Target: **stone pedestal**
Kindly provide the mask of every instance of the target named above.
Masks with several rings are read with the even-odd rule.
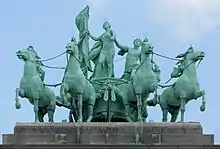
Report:
[[[214,145],[214,135],[204,135],[200,123],[101,123],[97,123],[36,123],[17,123],[14,129],[14,134],[3,134],[3,144],[14,144],[18,145],[31,144],[73,144],[78,145],[76,144],[87,145],[85,144],[102,145],[112,144],[131,145]]]

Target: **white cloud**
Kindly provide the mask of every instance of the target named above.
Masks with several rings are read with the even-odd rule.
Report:
[[[220,0],[138,0],[134,1],[134,5],[144,6],[144,11],[146,11],[146,14],[151,14],[150,18],[155,22],[169,30],[173,34],[179,38],[186,40],[193,40],[202,37],[206,33],[213,31],[216,27],[220,25]],[[101,18],[104,19],[106,14],[103,14],[106,9],[108,9],[108,5],[113,1],[110,0],[86,0],[91,9],[91,15],[97,15]],[[118,3],[115,0],[114,3]]]
[[[200,37],[206,33],[211,31],[215,29],[216,27],[220,25],[220,0],[152,0],[154,1],[142,0],[144,1],[148,11],[147,10],[148,15],[150,13],[153,20],[162,25],[163,25],[174,33],[175,33],[184,39],[190,40],[195,39]]]

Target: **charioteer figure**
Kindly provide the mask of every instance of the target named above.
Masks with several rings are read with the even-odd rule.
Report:
[[[124,73],[122,77],[121,78],[121,79],[125,79],[128,80],[133,76],[134,76],[135,73],[139,66],[140,58],[140,48],[142,44],[142,41],[138,38],[136,38],[133,42],[133,47],[130,47],[122,45],[115,39],[115,42],[116,46],[121,50],[118,53],[118,55],[124,56],[125,53],[127,53],[125,67]]]
[[[187,54],[190,53],[194,52],[194,50],[192,46],[190,46],[185,53],[177,55],[176,58],[183,58],[181,59],[176,63],[177,67],[174,67],[172,73],[170,75],[171,78],[177,78],[181,76],[183,72],[184,68],[184,64],[183,63],[185,59]]]

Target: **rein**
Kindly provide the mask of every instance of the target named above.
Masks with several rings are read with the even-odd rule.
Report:
[[[179,59],[175,58],[173,58],[166,56],[153,52],[153,54],[158,56],[161,57],[171,60],[179,61]]]
[[[173,86],[175,83],[172,83],[174,84],[164,86],[160,84],[158,86],[162,88],[167,87]],[[196,62],[192,62],[190,63],[185,67],[184,67],[182,71],[183,71],[187,68],[192,64]],[[165,83],[163,84],[166,84],[171,80],[173,79],[171,78]]]
[[[43,60],[39,60],[42,62],[49,61],[57,58],[65,54],[66,52],[66,51],[58,55],[51,58],[45,59]]]
[[[160,57],[165,58],[170,60],[179,61],[179,59],[166,56],[159,54],[155,52],[153,52],[153,54]],[[162,84],[166,84],[172,80],[173,78],[172,77],[169,79],[164,83]]]
[[[179,61],[179,59],[166,56],[159,54],[155,52],[153,52],[153,54],[158,56],[161,57],[165,58],[170,60]],[[161,84],[166,84],[172,80],[174,78],[170,77],[170,79],[169,79],[164,83]],[[184,68],[183,70],[190,66],[193,62],[191,63]],[[200,60],[197,66],[197,69],[198,67],[202,60]]]
[[[145,61],[148,55],[146,55],[144,59],[137,69],[136,68],[135,74],[136,74],[139,69],[141,68]],[[126,82],[122,82],[115,85],[117,85],[126,84],[131,81],[132,82],[134,81],[132,81],[134,77],[136,75],[133,76],[128,80]]]
[[[47,59],[39,60],[39,62],[44,62],[53,60],[60,57],[68,52],[65,51],[58,55]],[[52,69],[66,69],[65,67],[51,66],[49,66],[44,64],[40,64],[34,63],[38,66],[40,66]],[[179,61],[179,59],[170,57],[156,53],[157,52],[153,52],[152,55],[155,55],[160,57],[165,58],[170,60]],[[117,83],[116,85],[126,84],[127,83],[131,81],[132,82],[134,81],[132,81],[134,77],[133,75],[130,79],[125,82]],[[147,57],[147,54],[146,56],[142,62],[136,70],[135,73],[141,68]],[[61,85],[61,83],[59,83],[54,85],[44,84],[47,86],[51,86],[55,87]],[[81,66],[82,62],[74,55],[72,55],[79,63]],[[94,82],[89,79],[85,79],[92,83],[102,85],[102,83],[100,83]],[[120,61],[126,58],[127,57],[122,57],[124,58],[120,58],[113,61],[115,62]],[[169,80],[164,83],[161,84],[166,84],[172,80],[173,79],[172,76]],[[186,66],[183,70],[190,66],[193,63],[190,63],[190,64]],[[201,60],[200,60],[197,66],[197,69],[198,67],[201,62]],[[86,67],[88,67],[87,65]]]

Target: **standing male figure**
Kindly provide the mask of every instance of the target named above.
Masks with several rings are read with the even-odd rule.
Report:
[[[138,38],[136,38],[133,42],[133,47],[124,46],[120,44],[119,43],[115,38],[115,42],[116,46],[121,50],[118,52],[118,56],[119,55],[123,56],[126,52],[127,53],[125,67],[124,73],[122,77],[120,78],[128,80],[133,76],[134,76],[134,75],[136,71],[139,66],[140,54],[140,48],[142,44],[142,41]]]

